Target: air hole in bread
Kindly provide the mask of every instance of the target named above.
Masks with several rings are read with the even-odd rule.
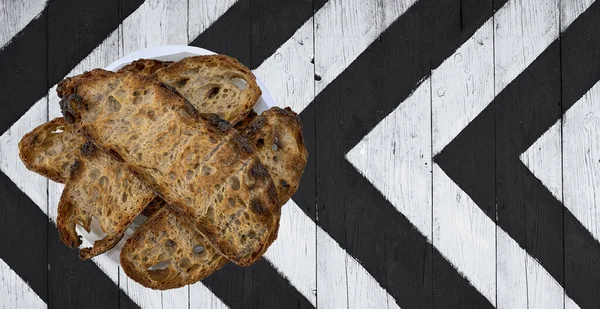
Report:
[[[282,178],[279,182],[279,185],[284,188],[287,189],[291,186],[284,180]]]
[[[241,78],[237,78],[237,77],[231,79],[231,83],[235,85],[235,86],[241,90],[244,90],[248,88],[248,82],[245,80]]]
[[[233,207],[234,205],[235,207],[235,201],[234,199],[230,197],[229,199],[228,197],[228,201],[229,205]]]
[[[205,250],[205,248],[201,245],[197,245],[193,248],[193,252],[196,254],[200,254],[204,252]]]
[[[121,105],[113,96],[109,96],[108,99],[108,109],[111,113],[119,111],[121,109]]]
[[[125,203],[127,201],[128,197],[126,193],[123,193],[122,196],[122,202]]]
[[[220,87],[214,87],[212,88],[211,88],[207,95],[207,98],[210,99],[216,97],[220,90]]]
[[[186,177],[185,175],[186,181],[188,181],[192,180],[192,177],[193,179],[195,173],[193,172],[195,171],[189,170],[186,173]]]
[[[76,231],[78,235],[90,241],[92,245],[97,241],[105,238],[108,234],[105,233],[102,228],[100,222],[96,217],[92,217],[90,222],[89,229],[89,233],[81,224],[76,224]],[[85,244],[82,243],[81,247]]]
[[[170,262],[168,261],[163,261],[149,267],[148,269],[149,271],[156,270],[163,270],[167,268],[170,264]]]
[[[169,248],[174,248],[176,245],[175,241],[174,241],[171,239],[167,239],[165,242],[165,246]]]
[[[230,181],[230,187],[234,190],[238,190],[240,187],[240,183],[239,179],[235,176],[233,176],[229,179]]]
[[[250,239],[254,239],[256,236],[256,232],[252,231],[251,230],[248,234],[248,238]]]
[[[209,176],[212,172],[212,168],[208,166],[203,166],[202,168],[202,172],[204,176]]]
[[[264,139],[260,138],[256,141],[256,147],[260,149],[261,148],[264,146]]]
[[[55,134],[62,133],[64,131],[64,127],[63,126],[59,126],[57,127],[50,133]]]
[[[189,80],[189,78],[183,78],[179,79],[176,83],[176,86],[179,87],[184,87]]]

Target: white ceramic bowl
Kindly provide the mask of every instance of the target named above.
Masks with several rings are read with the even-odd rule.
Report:
[[[166,61],[177,61],[190,56],[215,54],[214,52],[201,48],[189,46],[179,46],[174,45],[170,46],[159,46],[137,51],[123,57],[112,63],[105,68],[107,70],[116,71],[135,60],[142,58],[147,59],[154,59]],[[120,252],[124,243],[131,235],[138,226],[145,221],[145,217],[140,215],[126,231],[122,240],[112,249],[105,253],[114,263],[119,264],[119,258]],[[89,247],[95,241],[103,238],[103,234],[97,221],[93,220],[91,226],[91,231],[88,233],[78,225],[76,229],[78,233],[83,239],[82,247]],[[259,114],[271,107],[276,105],[263,83],[259,79],[257,82],[262,91],[262,95],[255,106],[254,110]]]

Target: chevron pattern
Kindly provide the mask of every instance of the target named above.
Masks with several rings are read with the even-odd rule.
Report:
[[[0,3],[0,135],[0,307],[4,308],[540,308],[598,308],[600,299],[600,112],[600,0],[223,0],[112,0],[106,1],[16,0]],[[310,158],[298,192],[283,208],[280,234],[263,259],[249,268],[228,265],[200,283],[170,291],[151,291],[130,280],[121,269],[102,255],[84,263],[60,241],[54,223],[62,186],[26,170],[17,156],[17,141],[35,126],[60,115],[54,85],[64,77],[106,65],[131,52],[152,46],[189,44],[232,55],[252,69],[280,106],[290,106],[301,115]]]

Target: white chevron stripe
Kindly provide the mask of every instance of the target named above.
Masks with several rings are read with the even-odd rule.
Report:
[[[598,172],[600,168],[600,135],[597,131],[600,126],[600,107],[597,103],[600,99],[600,83],[597,83],[576,103],[564,114],[562,122],[559,120],[526,151],[521,156],[522,161],[532,172],[555,196],[558,200],[562,201],[562,193],[564,193],[564,205],[598,241],[600,239],[600,215],[597,210],[597,205],[600,205],[600,177]],[[529,157],[544,158],[538,162],[532,161]],[[562,144],[561,141],[561,125],[562,127]],[[560,190],[564,187],[564,191]]]
[[[40,14],[46,6],[47,0],[12,0],[8,1],[0,1],[0,21],[9,21],[2,23],[2,28],[0,28],[0,50],[19,32],[30,22],[34,19],[39,17]]]
[[[559,120],[533,144],[525,152],[520,155],[521,160],[530,170],[549,190],[556,199],[562,202],[563,184],[561,144],[561,124]]]
[[[417,0],[400,0],[386,1],[368,0],[364,1],[352,0],[330,0],[311,18],[286,42],[270,57],[263,62],[255,71],[256,75],[268,86],[275,101],[282,106],[290,106],[298,113],[308,106],[317,95],[342,72],[384,31],[400,16],[414,4]],[[321,76],[321,81],[314,81],[314,74]],[[313,46],[314,48],[314,65],[310,62],[313,58]]]
[[[39,298],[39,297],[28,285],[24,280],[20,277],[0,258],[0,308],[5,309],[19,308],[38,309],[47,308],[47,304]]]
[[[488,20],[475,34],[437,69],[432,74],[431,80],[433,140],[433,155],[440,151],[491,102],[495,94],[499,92],[518,75],[558,37],[557,1],[544,1],[524,0],[510,2],[497,12],[492,20]],[[498,278],[498,308],[527,308],[528,301],[530,307],[541,308],[563,304],[563,289],[545,270],[509,237],[501,237],[505,233],[499,228],[436,166],[433,171],[433,184],[434,245],[489,301],[496,303],[495,253],[499,252],[498,267],[504,269],[516,261],[522,261],[522,272],[518,267]],[[376,188],[426,236],[431,239],[428,205],[430,192],[424,184],[431,180],[424,167],[432,157],[420,158],[423,153],[427,154],[427,131],[420,128],[428,120],[427,111],[429,79],[426,79],[412,95],[387,117],[347,154],[348,160],[373,183]],[[529,298],[511,298],[516,286],[522,286],[523,282],[529,291]],[[491,31],[495,31],[496,64],[489,62],[493,57],[493,37]],[[498,57],[498,53],[511,48],[519,51]],[[493,80],[494,64],[496,68],[496,83],[492,86],[488,81]],[[496,227],[498,231],[498,249],[494,248]],[[384,162],[376,165],[368,164],[366,157],[371,162]],[[573,301],[566,297],[566,303],[574,305]],[[523,24],[530,19],[536,24]],[[517,32],[510,30],[516,27],[523,30]],[[406,201],[422,201],[413,205]],[[397,149],[405,151],[396,154]]]

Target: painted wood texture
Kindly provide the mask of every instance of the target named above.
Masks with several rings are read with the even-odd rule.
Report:
[[[197,0],[65,1],[13,1],[0,3],[0,121],[0,264],[1,306],[7,308],[352,308],[595,308],[599,302],[600,260],[598,193],[600,189],[599,87],[600,3],[590,0],[372,0],[231,0],[221,1]],[[83,262],[59,240],[54,224],[62,186],[26,170],[17,155],[17,142],[35,126],[60,115],[54,85],[64,77],[106,65],[131,52],[151,46],[190,44],[237,57],[263,81],[279,106],[291,106],[302,118],[309,159],[299,190],[283,209],[279,237],[260,262],[246,269],[229,264],[202,282],[171,291],[152,291],[129,279],[106,255]]]

